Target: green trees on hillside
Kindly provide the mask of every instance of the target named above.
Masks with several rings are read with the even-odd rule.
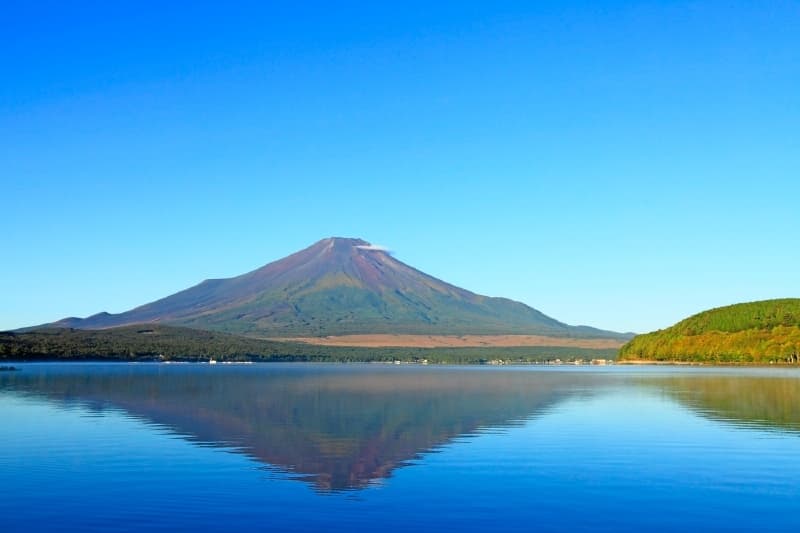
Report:
[[[783,299],[746,303],[715,309],[692,316],[667,329],[635,337],[620,350],[619,360],[637,360],[736,363],[797,363],[800,358],[800,299]]]
[[[779,299],[731,305],[703,312],[688,318],[676,324],[670,329],[685,335],[692,335],[711,331],[730,332],[736,332],[748,329],[767,329],[779,326],[791,326],[800,325],[800,299]]]

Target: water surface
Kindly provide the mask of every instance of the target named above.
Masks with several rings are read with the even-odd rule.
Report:
[[[355,530],[621,530],[798,530],[800,523],[800,373],[792,370],[752,369],[533,367],[420,367],[385,365],[291,365],[95,364],[23,364],[20,372],[0,373],[0,524],[3,531],[140,529]]]

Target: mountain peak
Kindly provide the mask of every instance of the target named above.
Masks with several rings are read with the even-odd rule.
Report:
[[[317,244],[332,244],[340,246],[356,246],[371,245],[368,241],[360,238],[342,237],[333,236],[320,240]]]
[[[314,244],[311,248],[333,249],[340,250],[345,250],[354,249],[370,251],[378,251],[387,252],[388,248],[384,246],[371,243],[361,238],[335,237],[328,237],[330,238],[323,239]]]
[[[259,336],[325,335],[371,333],[455,334],[498,334],[519,333],[585,337],[589,336],[608,337],[615,334],[589,328],[568,326],[524,304],[503,298],[493,298],[476,294],[428,275],[396,259],[383,247],[359,238],[327,237],[300,251],[247,273],[232,278],[207,280],[193,287],[159,300],[116,315],[101,315],[69,321],[71,327],[90,329],[152,322]]]

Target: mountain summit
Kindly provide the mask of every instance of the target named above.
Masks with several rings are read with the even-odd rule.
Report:
[[[211,279],[173,295],[119,314],[100,313],[84,319],[68,318],[51,325],[83,329],[97,329],[140,323],[160,323],[258,336],[327,335],[370,333],[457,334],[537,334],[576,337],[622,337],[617,334],[583,326],[568,326],[524,304],[507,299],[479,295],[434,278],[396,259],[384,249],[361,239],[332,237],[322,240],[305,249],[248,273],[228,279]]]

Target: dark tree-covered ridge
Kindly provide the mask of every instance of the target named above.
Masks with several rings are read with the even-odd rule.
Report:
[[[63,328],[52,328],[23,332],[0,332],[0,360],[177,360],[264,361],[319,361],[323,362],[414,361],[427,360],[432,363],[479,363],[495,360],[514,362],[535,362],[556,359],[573,359],[612,358],[617,350],[544,346],[528,347],[434,348],[377,348],[317,345],[256,339],[224,333],[162,325],[144,324],[99,330],[86,330]]]

